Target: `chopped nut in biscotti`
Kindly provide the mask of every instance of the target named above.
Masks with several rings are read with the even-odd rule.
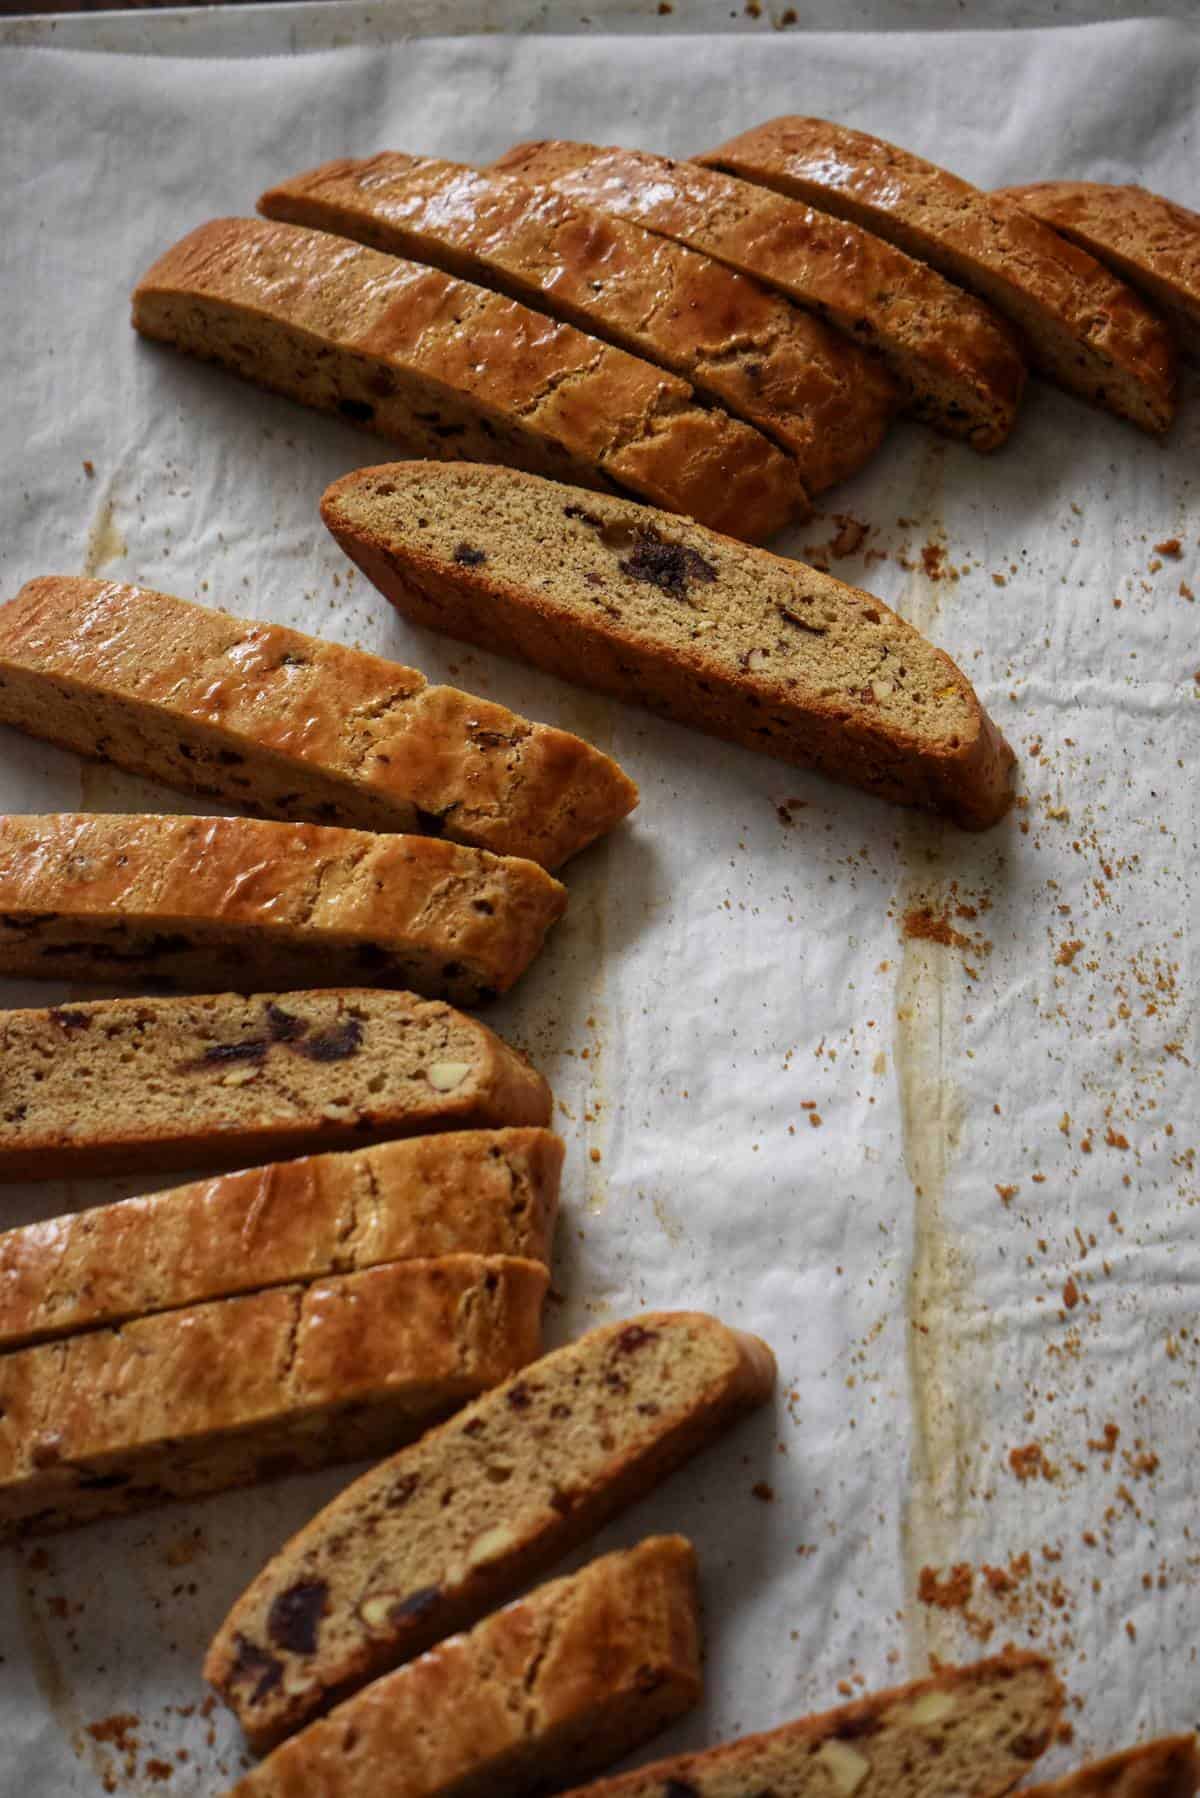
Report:
[[[766,1400],[774,1380],[774,1361],[765,1345],[698,1313],[652,1313],[636,1321],[606,1326],[549,1355],[354,1483],[281,1550],[233,1608],[210,1648],[204,1672],[258,1746],[268,1746],[373,1677],[468,1624],[573,1547],[748,1409]],[[237,1644],[270,1641],[267,1622],[281,1593],[315,1581],[327,1582],[329,1593],[312,1654],[286,1654],[281,1684],[264,1696],[239,1668]]]

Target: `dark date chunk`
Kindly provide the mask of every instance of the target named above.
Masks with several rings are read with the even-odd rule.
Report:
[[[209,1045],[200,1058],[200,1065],[209,1066],[245,1062],[261,1062],[267,1054],[268,1044],[265,1039],[248,1039],[238,1043]]]
[[[271,1605],[267,1621],[267,1632],[273,1644],[295,1654],[310,1655],[316,1652],[319,1624],[325,1610],[328,1596],[328,1586],[324,1580],[298,1583],[281,1593]]]
[[[68,1008],[52,1008],[49,1015],[63,1029],[69,1031],[85,1030],[91,1027],[92,1019],[88,1014],[82,1011]]]
[[[277,1042],[285,1042],[292,1041],[306,1034],[308,1026],[304,1020],[273,1003],[268,1003],[266,1010],[267,1021],[271,1039]]]
[[[522,1383],[517,1383],[507,1392],[507,1401],[510,1407],[517,1411],[524,1411],[530,1408],[532,1401],[532,1397],[528,1387]]]
[[[615,1347],[618,1353],[629,1353],[634,1352],[657,1338],[657,1332],[636,1324],[630,1324],[616,1338]]]
[[[715,567],[695,551],[682,545],[669,543],[647,535],[639,543],[632,553],[618,564],[620,571],[636,581],[652,585],[673,598],[686,601],[690,581],[710,583],[718,579]]]
[[[464,542],[458,544],[453,553],[453,558],[456,564],[466,567],[473,567],[481,565],[487,561],[486,551]]]
[[[361,1046],[363,1031],[361,1022],[355,1018],[347,1018],[341,1023],[307,1037],[298,1038],[290,1044],[294,1052],[316,1063],[329,1063],[347,1059],[355,1055]]]
[[[254,1705],[261,1702],[282,1684],[283,1663],[238,1633],[236,1638],[237,1650],[230,1676],[231,1685],[235,1688],[243,1684],[250,1685],[249,1702]]]

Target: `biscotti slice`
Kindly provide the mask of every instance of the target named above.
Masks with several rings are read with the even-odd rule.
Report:
[[[0,973],[15,976],[163,985],[194,992],[283,988],[313,978],[334,987],[363,979],[473,1006],[508,989],[540,951],[547,931],[565,911],[566,890],[537,864],[419,836],[376,835],[330,827],[239,818],[101,814],[9,815],[0,816]]]
[[[170,1498],[194,1496],[392,1448],[537,1357],[547,1270],[534,1262],[466,1255],[391,1264],[305,1286],[289,1286],[156,1315],[0,1356],[0,1540],[136,1510]]]
[[[241,1166],[276,1156],[444,1129],[549,1122],[551,1106],[547,1085],[522,1057],[483,1025],[446,1005],[407,994],[350,988],[249,996],[230,994],[103,1001],[0,1013],[0,1182],[149,1169]]]
[[[776,1365],[767,1345],[701,1314],[663,1312],[605,1326],[560,1349],[356,1481],[281,1550],[233,1607],[210,1648],[204,1675],[236,1713],[254,1746],[269,1746],[356,1688],[471,1623],[591,1535],[772,1391]],[[282,1623],[301,1592],[315,1617],[311,1636],[297,1644]]]
[[[458,1131],[381,1144],[372,1148],[272,1164],[30,1225],[0,1235],[0,1353],[90,1329],[274,1286],[364,1270],[384,1263],[468,1253],[548,1262],[556,1214],[564,1145],[544,1128]]]
[[[1015,203],[986,193],[937,166],[872,135],[817,119],[785,116],[752,129],[702,158],[703,162],[834,213],[888,240],[988,301],[1020,331],[1031,365],[1060,385],[1157,434],[1167,430],[1174,413],[1174,357],[1168,332],[1136,295],[1091,256],[1064,241]]]
[[[276,818],[301,819],[386,832],[421,832],[555,867],[615,825],[637,804],[637,789],[614,762],[575,736],[528,721],[489,701],[427,681],[414,669],[276,625],[241,619],[148,589],[70,576],[37,578],[0,609],[0,722],[177,787]]]
[[[977,450],[992,450],[1009,437],[1024,384],[1025,364],[1013,332],[989,308],[877,236],[811,208],[698,165],[641,152],[554,140],[518,145],[494,166],[531,182],[548,183],[577,202],[626,218],[712,257],[776,289],[881,357],[900,384],[909,411],[950,436],[965,439]]]
[[[375,1683],[281,1746],[234,1788],[229,1798],[294,1798],[319,1792],[322,1798],[527,1798],[612,1764],[697,1703],[701,1693],[700,1640],[694,1551],[685,1538],[649,1538],[633,1549],[604,1556],[576,1574],[545,1586]],[[321,1601],[315,1593],[309,1608],[297,1604],[291,1611],[297,1638],[308,1638],[317,1628]]]
[[[251,381],[357,423],[433,459],[493,460],[607,490],[618,488],[758,540],[808,511],[795,463],[758,432],[720,410],[702,408],[687,383],[627,353],[478,286],[321,232],[273,221],[224,219],[200,227],[166,253],[140,281],[133,297],[133,323],[142,334],[222,365]]]
[[[994,197],[1015,203],[1113,270],[1165,314],[1185,351],[1194,359],[1200,359],[1200,214],[1135,185],[1113,185],[1081,181],[1046,181],[997,190]]]
[[[548,187],[537,189],[501,173],[386,151],[367,159],[334,161],[283,183],[261,196],[258,210],[270,217],[330,231],[394,255],[409,256],[504,293],[670,370],[693,383],[698,392],[764,432],[795,458],[801,481],[814,494],[862,467],[881,443],[899,394],[881,364],[787,301],[713,260],[625,220],[577,205]]]
[[[405,463],[358,471],[333,484],[322,500],[322,516],[345,550],[405,616],[746,746],[856,784],[884,798],[935,809],[972,828],[994,824],[1010,804],[1011,753],[958,668],[878,599],[798,563],[734,542],[669,515],[501,469]],[[455,557],[456,545],[465,539],[475,550],[468,562]]]
[[[961,1668],[945,1668],[929,1678],[703,1752],[678,1756],[573,1791],[573,1798],[643,1798],[792,1798],[999,1798],[1014,1786],[1049,1744],[1062,1707],[1063,1691],[1048,1661],[1032,1654],[1011,1652]]]
[[[1095,1762],[1057,1780],[1022,1789],[1021,1798],[1192,1798],[1200,1785],[1200,1759],[1193,1734],[1161,1738]]]

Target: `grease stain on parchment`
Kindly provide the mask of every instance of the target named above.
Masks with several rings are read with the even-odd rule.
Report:
[[[89,531],[82,572],[85,576],[95,578],[107,567],[126,556],[128,546],[115,523],[115,497],[111,488],[100,500]]]
[[[22,1637],[32,1677],[50,1716],[69,1744],[76,1758],[85,1763],[98,1779],[110,1782],[113,1770],[109,1760],[89,1735],[74,1699],[70,1679],[61,1662],[44,1620],[32,1595],[21,1582],[14,1580],[13,1587],[22,1616]],[[106,1782],[105,1789],[113,1789]]]
[[[912,1261],[907,1292],[907,1347],[913,1426],[911,1477],[901,1522],[906,1589],[905,1614],[913,1668],[920,1667],[930,1652],[949,1656],[957,1646],[954,1622],[941,1612],[929,1613],[916,1596],[921,1566],[954,1562],[966,1503],[971,1445],[979,1433],[972,1394],[978,1383],[970,1358],[979,1351],[978,1323],[968,1301],[972,1272],[969,1256],[946,1216],[944,1198],[947,1175],[961,1143],[966,1108],[954,1074],[960,1051],[965,975],[961,959],[939,943],[905,935],[896,991],[893,1053],[901,1119],[904,1165],[913,1189]],[[948,894],[949,877],[941,868],[940,826],[917,820],[906,825],[908,878],[896,910],[901,918],[913,903],[936,903]]]

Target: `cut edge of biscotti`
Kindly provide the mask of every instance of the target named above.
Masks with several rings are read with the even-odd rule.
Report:
[[[882,363],[791,302],[714,259],[613,214],[604,214],[500,171],[384,150],[366,158],[331,161],[284,180],[258,197],[257,210],[267,217],[348,237],[389,254],[408,257],[486,286],[667,369],[693,384],[706,403],[723,406],[795,458],[802,485],[814,495],[860,469],[879,448],[898,403],[898,390]],[[573,276],[565,286],[559,275],[565,267]]]
[[[1035,369],[1064,388],[1160,437],[1170,427],[1176,406],[1173,344],[1161,321],[1130,288],[1090,253],[1059,236],[1032,213],[872,134],[815,118],[784,116],[761,124],[698,158],[699,162],[837,214],[883,237],[978,295],[1010,321],[1020,334]],[[929,196],[944,185],[947,221],[938,220]]]
[[[352,1484],[281,1549],[232,1608],[209,1649],[204,1675],[235,1713],[255,1748],[272,1745],[367,1682],[471,1623],[554,1563],[772,1393],[776,1363],[767,1345],[700,1313],[659,1312],[607,1325],[553,1352]],[[315,1592],[313,1641],[296,1652],[275,1624],[299,1586]]]
[[[687,380],[476,283],[317,230],[261,218],[221,218],[203,224],[160,256],[134,289],[132,319],[137,332],[323,412],[330,412],[431,458],[494,461],[604,490],[622,491],[762,541],[812,509],[794,461],[761,433],[717,406],[702,406]]]
[[[392,1449],[537,1358],[540,1351],[542,1309],[549,1277],[546,1265],[522,1259],[461,1254],[401,1261],[172,1310],[0,1355],[0,1541],[82,1524]]]
[[[229,994],[105,1000],[0,1013],[0,1049],[8,1072],[0,1130],[0,1181],[157,1169],[237,1167],[290,1154],[444,1130],[551,1122],[551,1096],[545,1081],[522,1055],[476,1019],[441,1002],[367,987],[249,995]]]
[[[566,1798],[717,1798],[741,1798],[742,1794],[784,1791],[793,1798],[926,1798],[930,1792],[970,1792],[973,1798],[1003,1798],[1049,1746],[1061,1713],[1065,1693],[1048,1659],[1010,1648],[1001,1655],[960,1667],[943,1667],[929,1677],[715,1747],[660,1760],[637,1770],[572,1789]]]
[[[669,515],[505,470],[401,462],[355,472],[332,484],[322,499],[322,517],[345,551],[406,617],[766,753],[806,766],[890,799],[939,811],[969,829],[995,824],[1010,807],[1013,756],[960,669],[879,600],[817,571],[735,542]]]
[[[154,590],[77,575],[35,577],[0,609],[0,722],[86,756],[271,817],[387,832],[421,832],[553,869],[617,826],[638,804],[638,788],[613,759],[575,735],[521,717],[494,702],[438,685],[407,666],[279,625],[244,619]],[[279,717],[254,714],[255,694],[268,692]],[[184,677],[171,644],[186,646],[192,678]],[[249,708],[240,718],[229,718],[228,695]],[[366,753],[347,731],[368,729]],[[314,747],[314,728],[337,717]]]
[[[1022,1789],[1021,1798],[1193,1798],[1200,1785],[1200,1756],[1195,1735],[1190,1733],[1158,1738],[1089,1763],[1057,1779]]]
[[[475,1006],[509,989],[534,960],[566,906],[566,889],[537,864],[423,836],[382,835],[330,826],[242,818],[68,813],[0,815],[0,974],[16,977],[174,987],[185,991],[268,990],[307,983],[340,986],[363,980]]]
[[[1002,446],[1013,430],[1026,380],[1026,363],[1015,331],[993,308],[881,235],[697,161],[687,163],[646,152],[558,139],[517,143],[491,166],[531,183],[546,184],[581,203],[626,218],[717,259],[817,315],[848,340],[878,356],[898,381],[911,416],[985,454]],[[707,191],[699,203],[687,190],[702,181]]]
[[[994,197],[1016,204],[1105,265],[1164,313],[1185,355],[1200,362],[1200,214],[1139,186],[1064,180],[1036,182],[993,190]]]
[[[578,1572],[538,1588],[371,1685],[282,1745],[234,1788],[227,1798],[272,1798],[333,1779],[340,1798],[376,1798],[381,1772],[400,1752],[406,1755],[406,1798],[447,1798],[464,1787],[498,1798],[514,1798],[587,1776],[631,1752],[698,1702],[702,1687],[696,1561],[691,1543],[681,1536],[657,1536],[592,1561]],[[478,1707],[489,1723],[479,1732],[461,1729],[461,1711]],[[307,1613],[296,1606],[297,1629],[307,1627]]]
[[[549,1263],[565,1145],[544,1127],[515,1127],[448,1132],[261,1166],[39,1222],[0,1234],[0,1354],[145,1316],[286,1285],[354,1273],[387,1263],[468,1253]]]

